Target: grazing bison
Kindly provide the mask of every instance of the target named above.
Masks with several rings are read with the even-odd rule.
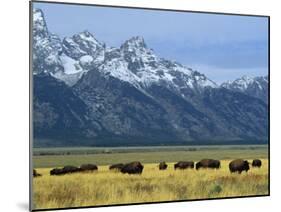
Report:
[[[159,166],[159,170],[166,170],[168,166],[165,162],[160,162]]]
[[[174,164],[174,169],[183,169],[192,168],[193,170],[194,166],[194,162],[192,161],[179,161],[178,163]]]
[[[61,169],[57,168],[53,169],[50,171],[50,175],[63,175],[65,174],[79,172],[80,170],[80,168],[73,166],[66,166]]]
[[[64,168],[63,166],[63,170],[62,168],[63,172],[68,173],[73,173],[78,172],[81,170],[77,167],[73,166],[65,166]]]
[[[34,168],[33,171],[33,177],[37,177],[42,176],[42,175],[38,173]]]
[[[247,160],[237,159],[232,161],[229,164],[229,169],[231,173],[236,172],[238,172],[240,175],[242,171],[246,171],[246,172],[250,169],[249,164],[249,162]]]
[[[62,169],[56,168],[55,168],[50,171],[50,175],[61,175],[66,173],[63,173]]]
[[[255,167],[256,167],[260,168],[262,165],[262,161],[259,159],[254,159],[252,162],[252,166]]]
[[[123,173],[134,174],[141,174],[144,167],[143,166],[140,162],[136,161],[134,162],[133,162],[126,164],[121,168],[121,172]]]
[[[220,162],[219,160],[209,159],[204,159],[196,163],[196,170],[200,169],[201,168],[209,168],[216,169],[220,168],[221,164],[220,166]]]
[[[118,164],[114,164],[109,167],[110,170],[122,171],[120,170],[123,168],[124,164],[120,163]]]
[[[93,164],[82,164],[80,167],[80,171],[85,172],[90,171],[94,171],[98,170],[98,169],[97,165]]]

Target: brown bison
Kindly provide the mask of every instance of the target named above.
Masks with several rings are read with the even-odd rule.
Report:
[[[259,159],[254,159],[252,162],[252,166],[255,167],[256,167],[260,168],[262,165],[262,161]]]
[[[63,172],[68,173],[73,173],[81,171],[80,170],[80,168],[73,166],[66,166],[62,168]]]
[[[38,173],[34,168],[33,171],[33,177],[37,177],[42,176],[42,175]]]
[[[196,170],[200,169],[201,168],[206,168],[219,169],[221,167],[220,162],[219,160],[209,159],[204,159],[196,163]]]
[[[168,166],[165,162],[160,162],[159,165],[159,170],[166,170]]]
[[[249,162],[247,160],[237,159],[232,161],[229,164],[229,169],[231,173],[236,172],[238,172],[240,175],[242,171],[246,171],[246,172],[250,169],[249,164]]]
[[[63,173],[62,169],[56,168],[55,168],[50,171],[50,175],[62,175],[66,173]]]
[[[109,167],[109,170],[121,171],[122,167],[123,169],[124,164],[120,163],[116,164],[114,164]]]
[[[57,168],[53,169],[50,171],[50,175],[63,175],[65,174],[79,172],[80,170],[80,168],[73,166],[66,166],[61,169]]]
[[[98,170],[98,169],[97,165],[93,164],[82,164],[80,167],[80,171],[85,172],[90,171],[94,171]]]
[[[134,174],[141,174],[143,170],[144,167],[143,166],[140,162],[136,161],[134,162],[133,162],[126,164],[121,168],[121,172],[123,173]]]
[[[179,161],[178,163],[174,164],[174,169],[183,169],[192,168],[193,170],[194,166],[194,162],[192,161]]]

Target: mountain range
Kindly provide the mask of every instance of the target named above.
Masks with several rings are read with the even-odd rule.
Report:
[[[177,62],[161,58],[151,49],[147,45],[142,37],[138,36],[133,37],[124,42],[119,48],[110,47],[96,39],[91,32],[85,31],[62,39],[49,31],[42,10],[34,8],[33,15],[33,119],[35,146],[104,146],[127,145],[164,145],[221,143],[227,144],[238,143],[263,143],[268,141],[268,76],[251,78],[245,76],[239,79],[219,85],[200,72]]]

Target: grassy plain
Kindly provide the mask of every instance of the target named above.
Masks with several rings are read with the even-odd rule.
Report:
[[[184,148],[176,150],[171,150],[167,149],[155,151],[117,151],[99,153],[77,154],[63,155],[59,154],[51,155],[40,155],[34,156],[34,163],[38,172],[44,176],[33,179],[33,205],[35,209],[50,208],[57,208],[119,204],[152,202],[201,199],[211,198],[243,196],[264,195],[268,195],[268,173],[267,146],[255,148],[251,147],[244,148],[202,148],[185,150]],[[173,163],[180,160],[192,160],[197,161],[203,158],[209,158],[220,159],[222,163],[221,169],[217,170],[173,170]],[[91,173],[78,173],[61,176],[50,176],[49,172],[51,168],[66,165],[80,165],[83,163],[95,163],[99,165],[99,171]],[[244,158],[250,160],[257,158],[262,158],[263,166],[260,168],[251,168],[248,173],[236,174],[231,174],[228,169],[228,164],[230,160],[235,158]],[[119,162],[127,162],[139,159],[144,165],[144,170],[142,175],[132,175],[124,174],[108,170],[108,165]],[[167,171],[159,171],[157,166],[158,162],[163,160],[169,162]]]
[[[34,168],[44,168],[69,165],[79,166],[84,163],[93,163],[99,165],[107,165],[115,163],[124,163],[137,160],[143,163],[157,163],[161,161],[172,162],[183,160],[192,160],[197,161],[204,158],[223,159],[227,159],[242,158],[246,159],[261,158],[268,158],[268,145],[254,145],[236,146],[232,145],[230,146],[191,146],[155,147],[131,147],[127,148],[123,147],[107,148],[91,148],[93,147],[85,148],[86,147],[78,148],[38,148],[34,149],[33,164]]]

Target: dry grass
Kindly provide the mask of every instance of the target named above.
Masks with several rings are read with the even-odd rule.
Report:
[[[228,167],[229,160],[223,160],[221,170],[202,170],[198,171],[194,170],[178,170],[176,172],[173,168],[173,163],[169,163],[168,169],[164,171],[159,171],[156,164],[146,164],[142,175],[130,175],[109,171],[107,166],[99,166],[99,171],[92,173],[79,173],[62,176],[49,176],[49,168],[37,169],[43,176],[34,179],[33,184],[34,209],[51,208],[58,208],[117,204],[166,201],[199,199],[223,197],[260,195],[268,195],[268,161],[264,159],[262,168],[252,168],[248,173],[236,174],[230,174]]]

